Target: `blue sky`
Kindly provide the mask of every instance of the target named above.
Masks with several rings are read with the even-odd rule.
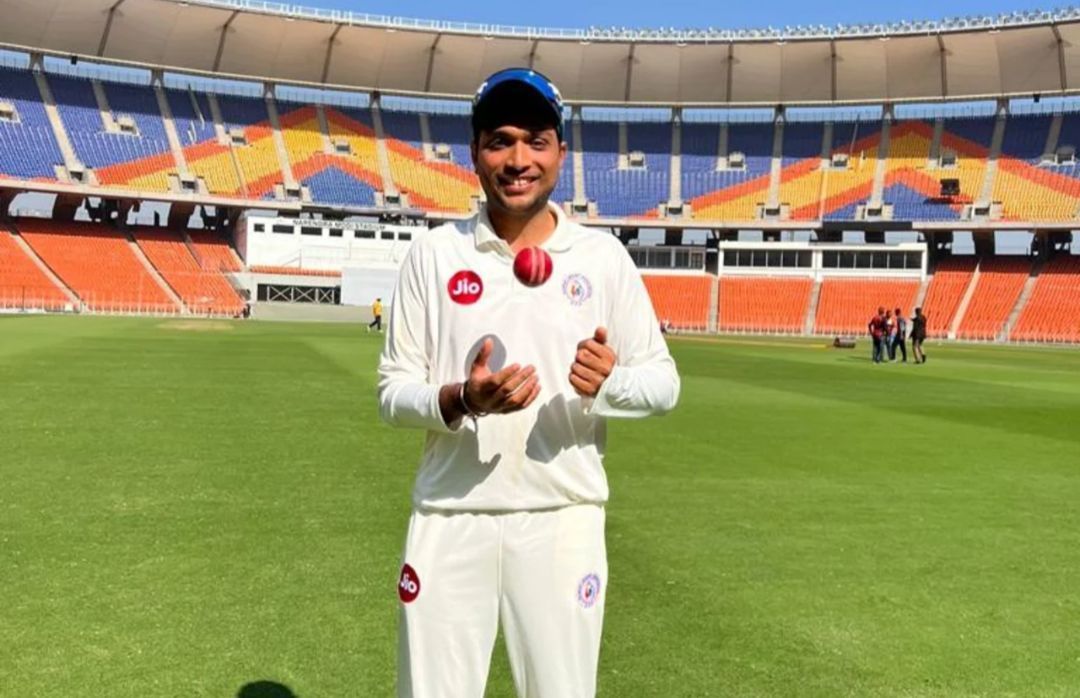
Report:
[[[855,0],[835,0],[823,3],[787,0],[758,0],[754,2],[725,2],[721,0],[668,0],[661,2],[638,0],[549,0],[545,2],[510,2],[494,0],[470,0],[466,2],[448,2],[436,0],[293,0],[293,4],[306,6],[403,17],[547,27],[583,28],[593,26],[704,28],[711,27],[729,29],[775,27],[798,24],[828,25],[996,14],[1020,10],[1051,9],[1051,4],[1011,0],[954,0],[948,3],[916,0],[869,3]]]

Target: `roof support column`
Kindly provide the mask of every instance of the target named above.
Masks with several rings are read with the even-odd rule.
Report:
[[[118,0],[109,8],[106,22],[99,45],[97,56],[104,56],[112,24],[116,11],[126,0]]]
[[[216,72],[219,71],[226,40],[226,37],[232,23],[241,12],[237,10],[233,12],[222,26],[217,50],[212,71]]]
[[[1066,63],[1064,53],[1064,43],[1058,26],[1055,24],[1050,26],[1056,41],[1059,71],[1060,87],[1063,92],[1067,90],[1068,85],[1067,78]]]
[[[321,77],[321,81],[324,85],[327,83],[332,54],[337,35],[345,25],[339,24],[335,28],[328,40]]]
[[[938,33],[937,40],[939,51],[941,94],[942,97],[947,97],[949,93],[948,89],[947,68],[947,59],[948,51],[945,45],[942,35]]]
[[[425,80],[425,91],[430,92],[436,54],[437,54],[437,49],[442,37],[442,33],[435,35],[434,39],[429,49],[428,63]]]

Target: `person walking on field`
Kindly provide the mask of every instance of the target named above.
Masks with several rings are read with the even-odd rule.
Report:
[[[882,363],[884,352],[885,330],[885,311],[884,307],[879,307],[877,314],[872,317],[868,324],[868,332],[872,340],[873,351],[872,352],[872,359],[873,363]]]
[[[377,331],[382,331],[382,322],[383,306],[380,298],[376,298],[371,307],[374,320],[368,325],[368,332],[373,328]]]
[[[895,324],[895,330],[892,353],[894,360],[897,347],[902,355],[902,363],[907,363],[906,337],[907,329],[907,320],[903,316],[900,308],[896,308],[894,312]]]
[[[883,337],[885,354],[887,354],[889,363],[895,361],[895,347],[894,343],[896,327],[896,321],[892,314],[892,310],[886,310],[884,320],[884,335]]]
[[[923,350],[923,343],[926,337],[927,317],[923,312],[921,307],[915,308],[911,334],[913,358],[915,363],[920,364],[926,362],[926,356]]]
[[[500,623],[517,692],[531,698],[587,698],[594,696],[608,578],[604,528],[608,488],[603,464],[606,420],[668,413],[678,401],[680,382],[638,269],[616,237],[575,224],[549,200],[566,156],[561,96],[547,78],[529,69],[506,69],[487,78],[473,100],[471,149],[475,170],[487,200],[469,221],[441,226],[412,244],[401,269],[379,367],[379,414],[393,426],[426,429],[399,578],[398,693],[399,697],[482,698]],[[530,259],[550,260],[551,277],[529,285],[514,274],[516,256],[524,250]]]

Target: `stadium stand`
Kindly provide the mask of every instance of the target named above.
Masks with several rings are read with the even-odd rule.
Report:
[[[880,305],[888,309],[900,308],[907,312],[913,305],[919,289],[919,282],[907,280],[882,280],[847,278],[826,278],[822,283],[815,322],[815,331],[819,334],[847,334],[862,335],[867,332],[867,324]]]
[[[927,317],[927,336],[934,338],[947,337],[949,333],[962,300],[972,280],[977,264],[976,257],[949,257],[939,261],[923,302],[923,310]]]
[[[236,253],[227,241],[214,232],[193,230],[187,233],[191,241],[191,250],[201,269],[225,272],[238,272],[243,270],[243,265]]]
[[[369,129],[366,137],[349,129],[346,117],[330,108],[325,109],[329,131],[324,140],[315,107],[282,102],[277,103],[281,112],[280,125],[288,159],[299,184],[309,188],[312,200],[325,204],[339,206],[372,207],[376,205],[376,193],[381,187],[378,174],[372,134]],[[335,133],[334,137],[344,139],[348,146],[346,153],[326,152],[325,145],[332,144],[330,133]]]
[[[386,144],[390,170],[395,187],[401,192],[408,195],[410,205],[417,208],[440,212],[465,213],[472,209],[474,197],[479,193],[479,183],[472,171],[454,162],[449,163],[430,160],[424,154],[419,114],[415,112],[385,110],[381,112],[386,139]],[[451,121],[451,127],[458,135],[465,126],[464,117],[460,117],[455,127]],[[453,140],[459,140],[464,136],[454,135]],[[449,121],[454,117],[445,117]]]
[[[78,295],[87,309],[98,312],[180,313],[181,308],[172,302],[131,249],[129,240],[121,233],[103,224],[62,222],[30,218],[21,218],[14,221],[15,228],[34,251],[64,283]]]
[[[671,125],[667,123],[629,123],[622,127],[619,123],[585,120],[582,124],[582,142],[587,198],[596,202],[599,216],[630,217],[656,214],[660,204],[668,200],[670,189],[670,171]],[[640,152],[645,156],[642,165],[630,165],[629,153]],[[627,153],[620,153],[619,129],[626,128]],[[689,199],[688,193],[684,193],[683,199]]]
[[[757,206],[767,201],[774,129],[773,123],[732,124],[727,127],[728,139],[724,163],[719,160],[720,124],[688,123],[683,126],[683,139],[682,172],[683,199],[690,202],[694,219],[751,220],[757,217]],[[738,152],[744,156],[742,165],[738,167],[731,156]]]
[[[1031,272],[1031,260],[1027,258],[994,257],[981,259],[979,267],[979,277],[970,303],[957,331],[957,338],[990,341],[998,336],[1016,303]]]
[[[868,123],[854,122],[850,123],[838,123],[833,125],[833,142],[832,155],[847,155],[846,163],[830,166],[824,173],[824,193],[820,204],[824,220],[853,220],[858,206],[870,198],[877,164],[880,141],[880,122]],[[796,211],[796,217],[802,218],[811,211]],[[819,204],[815,203],[811,205],[816,209]],[[815,209],[812,217],[817,218]]]
[[[718,329],[722,331],[768,333],[799,333],[803,331],[814,280],[806,278],[729,277],[720,278]]]
[[[655,218],[676,189],[697,223],[752,221],[764,203],[778,203],[793,221],[851,221],[878,190],[894,221],[959,222],[973,204],[994,205],[1005,221],[1074,221],[1080,214],[1080,169],[1073,153],[1080,140],[1080,113],[907,118],[889,122],[886,158],[879,164],[886,116],[846,120],[828,115],[737,123],[686,110],[679,124],[678,187],[671,187],[673,124],[669,121],[612,121],[610,116],[590,118],[587,109],[579,129],[565,129],[570,147],[553,200],[568,203],[575,197],[575,178],[599,218]],[[480,189],[471,164],[469,122],[465,113],[421,112],[416,109],[355,107],[275,101],[284,151],[279,148],[266,99],[206,92],[211,86],[159,87],[46,73],[41,89],[29,69],[0,67],[0,179],[55,183],[65,181],[64,136],[71,142],[74,157],[95,171],[91,184],[156,194],[168,191],[183,166],[206,186],[197,193],[256,200],[276,199],[291,173],[313,204],[360,209],[384,207],[388,190],[405,194],[411,210],[460,215],[473,211]],[[997,338],[1010,322],[1011,338],[1021,341],[1077,341],[1064,313],[1056,321],[1052,308],[1069,307],[1075,274],[1072,257],[1047,263],[1021,312],[1016,303],[1031,271],[1031,260],[984,256],[975,285],[975,257],[946,258],[939,263],[924,299],[931,337],[946,337],[955,324],[959,338],[985,340]],[[810,296],[806,280],[730,277],[719,280],[716,318],[709,318],[710,278],[649,275],[648,285],[659,313],[683,328],[705,329],[714,319],[722,331],[802,332]],[[92,309],[137,305],[173,312],[177,304],[156,294],[156,279],[126,266],[122,235],[102,226],[57,224],[51,231],[29,218],[24,239],[60,277]],[[226,313],[239,299],[213,281],[216,291],[186,286],[177,276],[194,271],[176,246],[183,242],[191,262],[212,279],[244,267],[227,240],[216,233],[192,232],[186,240],[152,238],[139,229],[139,245],[188,308]],[[917,282],[824,278],[814,320],[817,333],[862,332],[869,313],[879,304],[910,310]],[[92,282],[57,236],[89,254],[105,253],[122,271],[114,281]],[[11,237],[0,288],[40,284],[40,278],[13,252],[22,250]],[[51,122],[41,91],[55,95],[59,126]],[[957,179],[960,193],[942,195],[942,179]],[[182,161],[169,145],[169,118],[179,140]],[[580,144],[583,172],[574,172],[572,152]],[[1000,136],[1000,157],[990,161],[996,131]],[[163,113],[155,90],[161,90],[169,109]],[[967,287],[973,292],[956,325]],[[380,145],[376,131],[376,112],[385,136]],[[49,291],[47,302],[71,299]],[[756,294],[772,297],[773,303],[759,305]]]
[[[716,281],[715,277],[708,275],[667,275],[645,274],[643,279],[658,319],[662,322],[669,322],[677,329],[702,331],[707,328],[711,287]]]
[[[63,166],[64,160],[47,117],[38,88],[33,77],[28,71],[0,68],[0,99],[9,102],[14,108],[14,112],[9,119],[0,119],[0,176],[36,181],[56,181],[56,168]]]
[[[202,268],[181,235],[173,231],[143,228],[136,228],[131,231],[136,242],[172,289],[179,295],[189,312],[200,315],[238,316],[244,308],[244,302],[230,284],[221,271]]]
[[[911,119],[892,122],[881,195],[897,220],[948,221],[960,219],[966,204],[1000,202],[1005,220],[1073,220],[1080,212],[1080,171],[1074,159],[1057,162],[1045,152],[1052,116],[1008,116],[995,176],[987,178],[987,165],[997,117],[987,117],[944,118],[937,162],[931,162],[934,120]],[[52,74],[47,77],[76,156],[93,169],[102,185],[152,192],[166,192],[178,166],[170,151],[164,123],[152,86],[99,82],[109,112],[100,109],[92,80]],[[264,99],[229,95],[211,96],[195,89],[165,88],[164,92],[189,171],[204,182],[208,194],[254,199],[275,198],[275,186],[285,182]],[[783,124],[778,197],[793,220],[850,220],[873,193],[882,128],[880,118],[830,123],[832,145],[821,168],[826,121],[800,121]],[[768,201],[775,123],[708,123],[697,118],[681,122],[680,190],[696,221],[755,220],[760,205]],[[377,206],[385,186],[370,109],[327,106],[325,139],[313,105],[279,102],[280,125],[289,162],[299,183],[309,188],[312,202],[336,206]],[[670,195],[672,124],[667,122],[626,122],[626,153],[619,152],[619,122],[584,119],[581,125],[584,193],[600,217],[655,217]],[[409,195],[410,207],[438,213],[468,213],[479,190],[469,155],[470,130],[465,114],[426,113],[431,142],[424,144],[419,111],[381,109],[391,186]],[[13,105],[18,119],[0,121],[0,175],[30,180],[55,180],[63,159],[29,70],[0,68],[0,99]],[[1080,142],[1080,114],[1062,116],[1059,151]],[[574,195],[572,158],[568,156],[554,200],[571,201]],[[941,197],[940,179],[958,179],[960,194]],[[130,116],[134,129],[119,133],[116,122]],[[220,135],[214,124],[214,101],[221,115]],[[440,145],[448,146],[449,159],[433,154]],[[640,164],[629,155],[643,153]]]
[[[821,194],[823,171],[821,165],[821,158],[824,135],[824,123],[787,123],[784,128],[782,150],[782,167],[779,194],[779,202],[788,207],[791,212],[791,218],[797,220],[812,220],[818,218],[818,204]]]
[[[223,125],[229,138],[229,147],[235,160],[240,177],[241,190],[246,197],[255,199],[272,198],[274,185],[283,183],[281,165],[276,152],[265,101],[253,98],[218,95],[216,99],[220,109]],[[238,142],[232,137],[235,132],[243,133],[243,142]]]
[[[241,181],[228,146],[218,141],[215,131],[213,116],[206,95],[190,90],[166,89],[166,96],[189,170],[195,176],[203,179],[209,194],[228,196],[243,196]]]
[[[98,182],[104,186],[129,188],[150,192],[168,191],[168,174],[176,172],[176,165],[168,144],[154,95],[149,87],[99,82],[102,93],[115,95],[116,104],[109,100],[110,113],[99,107],[92,82],[86,79],[51,74],[48,79],[60,116],[75,152],[81,162],[94,170]],[[122,132],[117,124],[125,115],[133,120],[135,132]],[[106,121],[112,124],[112,128],[106,128]],[[126,112],[119,111],[118,107],[126,108]]]
[[[1080,342],[1080,256],[1060,255],[1048,263],[1040,272],[1031,295],[1010,335],[1011,340],[1046,342]]]
[[[56,311],[63,310],[70,301],[61,289],[57,287],[33,261],[17,244],[10,231],[0,225],[0,308],[32,308]]]

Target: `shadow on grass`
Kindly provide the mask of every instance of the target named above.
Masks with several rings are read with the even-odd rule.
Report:
[[[288,686],[272,681],[255,681],[244,685],[239,690],[237,694],[237,698],[299,698]]]

